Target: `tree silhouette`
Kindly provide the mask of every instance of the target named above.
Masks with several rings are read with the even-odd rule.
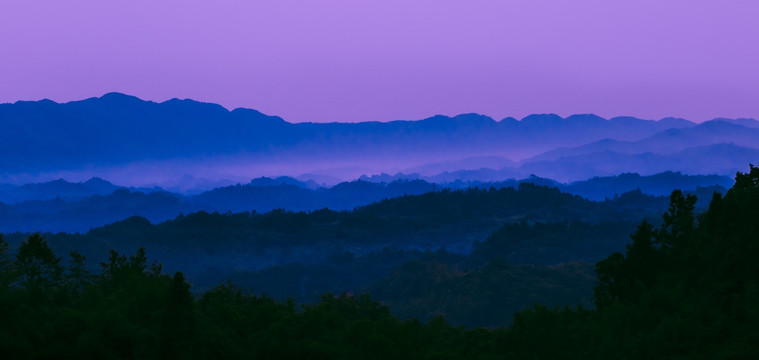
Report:
[[[173,276],[166,300],[159,336],[159,354],[162,359],[193,359],[195,354],[194,347],[196,340],[195,329],[194,306],[194,296],[189,292],[190,286],[185,280],[185,276],[180,272],[176,272]]]
[[[10,284],[14,281],[13,268],[13,263],[12,256],[10,252],[10,247],[7,241],[5,241],[3,234],[0,233],[0,292],[5,291]]]
[[[49,289],[59,285],[63,271],[60,264],[61,258],[56,256],[41,235],[37,233],[29,236],[21,245],[18,251],[14,265],[18,273],[19,279],[22,285],[27,287],[32,286],[37,286],[44,289]]]
[[[84,288],[91,283],[92,276],[85,266],[86,257],[75,250],[70,253],[70,260],[67,273],[65,275],[66,284],[71,294],[75,297],[80,296]]]
[[[694,224],[695,218],[693,213],[697,200],[696,196],[690,194],[684,196],[681,190],[674,190],[670,197],[670,203],[668,211],[663,214],[664,226],[656,233],[656,243],[663,248],[670,249],[675,246],[677,242],[691,235],[694,229]]]

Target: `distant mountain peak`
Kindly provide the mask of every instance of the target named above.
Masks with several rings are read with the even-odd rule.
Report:
[[[252,109],[239,108],[229,111],[220,105],[177,98],[159,103],[112,91],[96,98],[60,104],[49,101],[1,105],[0,112],[5,132],[9,134],[0,146],[0,178],[7,179],[33,174],[67,173],[75,178],[106,173],[126,174],[113,180],[121,184],[127,176],[142,171],[159,173],[163,183],[148,182],[153,186],[188,189],[196,187],[176,184],[205,184],[235,176],[226,186],[266,174],[319,174],[313,184],[331,184],[337,179],[354,178],[362,173],[397,172],[433,165],[420,174],[428,177],[441,172],[473,171],[460,176],[470,176],[481,168],[501,169],[481,176],[521,176],[530,173],[553,176],[559,170],[580,175],[605,175],[616,169],[609,149],[628,160],[642,162],[647,157],[634,155],[646,152],[669,155],[693,145],[732,141],[737,145],[755,148],[758,128],[739,127],[739,131],[710,132],[706,129],[692,129],[696,124],[682,119],[666,118],[659,121],[619,118],[608,121],[594,114],[575,114],[565,118],[553,113],[528,115],[519,120],[510,117],[498,121],[480,113],[467,113],[451,116],[438,115],[421,120],[351,123],[304,123],[292,124]],[[578,156],[602,161],[597,167],[561,167],[562,163],[527,165],[529,160],[554,161]],[[755,124],[753,120],[730,121],[718,119],[701,127],[736,128],[744,124]],[[188,172],[209,180],[182,180],[182,175]],[[649,162],[636,165],[632,169],[647,169],[654,165]],[[93,180],[86,184],[111,184]]]
[[[166,101],[160,103],[160,105],[168,106],[173,107],[186,107],[195,109],[200,108],[216,112],[223,113],[229,113],[230,111],[226,108],[219,104],[214,103],[197,101],[192,99],[185,99],[173,98]]]
[[[656,120],[641,119],[636,117],[630,116],[617,116],[609,119],[609,121],[616,122],[629,122],[640,121],[653,122]]]
[[[573,114],[563,119],[566,121],[589,121],[591,122],[596,121],[596,122],[600,121],[604,121],[604,122],[608,121],[607,119],[591,113],[586,113],[588,114]]]
[[[666,117],[659,120],[658,119],[658,123],[673,127],[686,127],[693,126],[697,125],[697,124],[691,121],[681,118],[673,117]]]
[[[728,124],[731,126],[740,126],[754,128],[759,128],[759,121],[751,118],[740,118],[736,119],[724,118],[714,118],[716,119],[709,120],[701,123],[700,125],[709,124]]]
[[[125,94],[117,92],[110,92],[106,93],[99,97],[95,97],[83,100],[84,101],[75,101],[72,103],[95,103],[106,104],[110,105],[113,104],[117,104],[120,106],[139,106],[146,103],[152,103],[151,101],[143,100],[135,96]]]
[[[19,105],[17,106],[33,105],[44,106],[57,105],[58,103],[52,100],[47,98],[42,98],[44,99],[31,101],[29,100],[19,100],[11,104],[7,104],[8,105]]]
[[[282,125],[291,124],[278,116],[268,115],[254,109],[240,107],[233,109],[230,113],[232,116],[247,119],[253,118],[260,122],[265,122],[274,125]]]
[[[483,121],[494,122],[494,120],[490,117],[489,116],[477,113],[465,113],[457,115],[452,118],[459,121],[473,121],[471,120],[479,121]]]
[[[557,123],[563,120],[559,115],[552,113],[545,113],[541,114],[532,114],[525,117],[520,120],[521,123],[526,124],[544,124],[548,125]]]
[[[112,183],[99,177],[93,177],[84,182],[84,184],[89,185],[113,185]]]
[[[136,100],[145,101],[133,95],[128,95],[123,93],[117,92],[109,92],[104,94],[99,98],[102,99],[125,99]]]
[[[288,185],[300,187],[306,187],[304,183],[294,178],[287,176],[282,176],[275,178],[265,177],[261,177],[253,179],[248,184],[252,186],[267,187],[271,187],[275,186]]]
[[[519,122],[520,121],[515,118],[510,116],[508,117],[506,117],[500,120],[499,123],[504,124],[518,124]]]
[[[750,118],[738,118],[734,119],[722,118],[721,117],[713,120],[717,120],[724,121],[729,123],[741,125],[746,127],[759,128],[759,123],[756,119]]]

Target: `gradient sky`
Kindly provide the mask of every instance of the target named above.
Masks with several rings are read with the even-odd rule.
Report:
[[[218,103],[228,108],[249,107],[296,122],[352,121],[417,119],[436,114],[481,113],[497,118],[552,112],[564,116],[576,113],[593,113],[606,117],[629,115],[652,119],[673,116],[699,121],[719,117],[759,117],[759,1],[538,1],[426,1],[394,0],[372,1],[338,0],[316,1],[215,1],[7,0],[0,5],[0,103],[47,98],[57,101],[77,100],[117,91],[160,102],[175,97]]]

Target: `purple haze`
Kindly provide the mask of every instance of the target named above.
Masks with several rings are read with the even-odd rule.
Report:
[[[498,118],[550,112],[565,116],[576,113],[594,113],[607,118],[624,114],[653,120],[672,115],[698,121],[719,117],[759,117],[759,48],[755,42],[759,37],[759,1],[644,1],[622,2],[598,1],[387,1],[376,2],[336,1],[23,1],[11,0],[0,7],[0,103],[49,98],[58,102],[76,100],[118,91],[157,101],[178,97],[218,103],[230,108],[249,107],[295,122],[357,121],[423,118],[435,114],[482,113]]]

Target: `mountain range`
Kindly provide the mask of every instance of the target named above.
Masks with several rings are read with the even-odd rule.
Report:
[[[459,180],[454,174],[463,170],[470,180],[496,181],[535,175],[567,182],[631,172],[649,175],[669,170],[692,174],[731,175],[759,159],[759,122],[752,119],[717,119],[698,124],[684,119],[667,118],[656,121],[625,117],[606,119],[590,114],[574,115],[564,118],[554,114],[534,114],[519,120],[510,117],[498,120],[479,114],[464,114],[452,117],[438,115],[423,120],[351,123],[293,123],[249,109],[227,110],[219,105],[178,99],[157,103],[118,93],[109,93],[100,97],[60,104],[49,100],[0,104],[0,126],[8,135],[0,145],[0,182],[17,184],[61,178],[82,179],[98,176],[133,186],[158,186],[177,191],[202,190],[246,181],[254,177],[311,174],[317,185],[325,184],[317,178],[334,179],[329,185],[367,175],[404,172],[429,176],[449,174],[447,181]],[[482,169],[487,169],[480,178],[475,175]]]
[[[79,232],[137,215],[156,223],[175,218],[179,214],[201,211],[227,213],[256,211],[260,213],[280,209],[288,211],[314,211],[326,208],[339,211],[345,211],[386,199],[450,190],[463,190],[473,188],[487,189],[518,188],[523,182],[553,188],[596,201],[611,199],[632,191],[664,199],[674,188],[697,194],[704,202],[700,204],[704,206],[714,191],[723,193],[734,183],[729,177],[713,175],[685,175],[681,173],[664,172],[650,176],[630,173],[607,177],[597,177],[578,182],[564,183],[549,179],[533,176],[519,180],[513,179],[495,182],[474,181],[434,182],[417,174],[407,175],[402,174],[367,177],[329,187],[318,186],[313,180],[301,181],[290,177],[256,178],[247,183],[220,187],[197,194],[173,193],[160,188],[131,188],[117,185],[99,178],[93,178],[76,184],[60,179],[48,182],[16,186],[8,184],[0,185],[0,232],[30,231]]]

